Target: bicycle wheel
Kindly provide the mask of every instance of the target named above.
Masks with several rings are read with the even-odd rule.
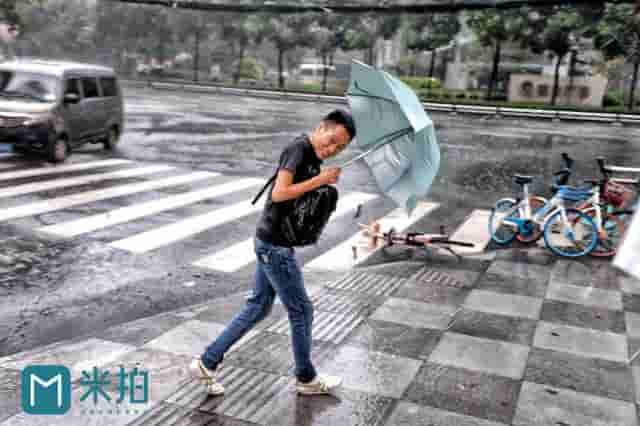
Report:
[[[591,252],[596,246],[598,242],[598,234],[596,225],[591,218],[580,210],[570,208],[565,210],[568,219],[566,223],[563,221],[562,211],[558,210],[547,221],[544,227],[544,239],[547,246],[552,252],[560,256],[567,257],[578,257],[583,256]]]
[[[619,246],[623,239],[626,228],[626,226],[623,220],[623,213],[609,213],[607,214],[603,213],[602,224],[602,230],[599,230],[598,237],[598,242],[593,250],[589,254],[595,257],[611,257],[615,255]],[[596,223],[596,211],[594,207],[591,207],[582,211],[586,214]]]
[[[503,220],[507,218],[507,214],[517,205],[515,201],[506,199],[498,201],[492,210],[489,220],[489,232],[493,241],[498,244],[502,245],[506,245],[514,241],[517,234],[517,226],[512,224],[505,224]],[[518,209],[517,209],[508,216],[510,218],[516,218],[520,217]]]
[[[540,225],[533,221],[528,221],[524,226],[526,233],[518,232],[516,236],[518,241],[527,244],[531,244],[536,242],[542,237],[543,231]],[[531,209],[531,214],[534,215],[541,208],[545,206],[547,202],[544,198],[540,197],[530,197],[529,201]]]

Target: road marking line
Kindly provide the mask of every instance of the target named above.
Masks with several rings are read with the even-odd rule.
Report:
[[[211,212],[157,228],[123,239],[112,242],[109,246],[136,253],[144,253],[170,244],[202,232],[209,229],[232,221],[260,211],[263,207],[264,201],[251,205],[251,198]]]
[[[159,172],[166,170],[166,166],[160,165],[153,165],[151,166],[121,170],[114,172],[104,173],[54,180],[40,182],[36,182],[0,189],[0,198],[3,198],[22,195],[49,190],[73,186],[77,186],[112,179],[116,179],[136,177]]]
[[[195,172],[189,174],[132,184],[74,194],[67,196],[45,200],[29,204],[6,209],[0,211],[0,221],[3,221],[55,211],[75,206],[89,203],[133,194],[157,189],[189,183],[195,181],[213,177],[217,175],[209,172]],[[166,170],[175,169],[166,165]]]
[[[453,250],[460,255],[479,253],[483,251],[489,243],[491,239],[489,231],[489,219],[491,214],[491,210],[478,209],[474,209],[462,225],[458,227],[450,237],[451,240],[461,241],[474,244],[474,247],[468,247],[452,246]]]
[[[253,237],[248,239],[208,256],[202,258],[193,263],[194,266],[230,273],[234,272],[250,264],[255,260],[255,256],[253,248]],[[336,210],[331,217],[330,222],[337,218],[357,209],[359,205],[364,204],[376,198],[376,195],[356,192],[350,194],[343,198],[339,199]]]
[[[331,250],[318,257],[306,265],[304,268],[326,270],[348,270],[365,260],[380,248],[370,249],[361,246],[361,242],[366,239],[363,234],[362,230],[349,239]],[[413,224],[440,206],[436,203],[423,202],[417,206],[410,217],[408,218],[404,208],[397,208],[376,222],[381,224],[381,230],[386,231],[392,228],[401,233]],[[354,260],[353,251],[353,247],[357,247],[357,258]]]
[[[20,164],[17,163],[0,163],[0,170],[7,169],[11,168],[16,167]]]
[[[108,160],[98,161],[86,163],[81,163],[65,165],[52,165],[48,164],[43,167],[17,171],[0,173],[0,180],[8,180],[52,174],[58,174],[66,172],[87,170],[102,167],[127,164],[133,163],[129,160],[119,159],[110,159]]]
[[[171,210],[207,199],[214,198],[265,183],[262,179],[246,178],[199,190],[185,193],[126,207],[115,209],[108,212],[40,228],[37,230],[63,237],[72,237],[137,219],[164,211]]]

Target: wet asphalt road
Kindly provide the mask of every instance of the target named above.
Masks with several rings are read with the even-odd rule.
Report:
[[[0,356],[46,343],[96,331],[111,325],[246,289],[251,284],[253,265],[229,274],[191,266],[193,260],[252,235],[257,213],[146,253],[134,254],[110,247],[107,243],[240,201],[255,193],[255,188],[217,200],[209,200],[100,230],[71,239],[55,238],[35,232],[36,228],[140,203],[165,195],[206,188],[207,183],[202,181],[110,199],[1,222],[0,297]],[[190,93],[154,91],[149,89],[126,89],[127,128],[117,152],[107,154],[98,146],[88,146],[75,152],[70,164],[116,157],[147,165],[167,164],[182,172],[205,171],[221,173],[220,182],[229,182],[240,177],[267,178],[273,171],[280,151],[292,138],[316,125],[321,116],[336,105]],[[519,172],[541,177],[535,189],[546,193],[552,171],[560,168],[560,152],[569,152],[577,161],[577,178],[597,175],[594,158],[600,154],[618,165],[640,165],[639,129],[613,127],[609,125],[490,118],[433,114],[442,150],[442,169],[430,197],[442,206],[412,227],[419,231],[436,231],[442,224],[454,230],[473,209],[489,208],[496,199],[512,193],[511,176]],[[395,207],[389,200],[380,198],[366,205],[358,219],[349,214],[332,224],[319,245],[299,253],[304,263],[338,244],[357,229],[357,224],[382,217]],[[3,209],[125,183],[136,183],[142,179],[129,178],[43,191],[0,200]],[[343,192],[379,193],[363,163],[357,163],[344,171],[338,188]],[[0,181],[0,189],[16,185],[48,181],[49,176]],[[14,171],[42,165],[41,158],[17,159]],[[174,171],[155,173],[154,178],[170,177]],[[357,154],[349,149],[335,163]],[[87,172],[71,172],[63,177],[83,177]]]

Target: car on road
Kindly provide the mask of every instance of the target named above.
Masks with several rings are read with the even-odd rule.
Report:
[[[122,94],[116,74],[111,68],[78,63],[30,60],[0,63],[0,143],[13,144],[13,150],[18,153],[37,152],[45,154],[52,162],[62,162],[70,155],[71,150],[87,143],[102,143],[107,150],[115,149],[123,130],[124,111]]]

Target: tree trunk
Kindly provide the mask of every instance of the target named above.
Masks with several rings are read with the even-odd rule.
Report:
[[[494,91],[498,78],[500,59],[501,61],[501,41],[497,39],[494,53],[492,69],[487,91],[487,98],[488,100],[492,99],[494,95]]]
[[[415,60],[412,60],[410,63],[409,75],[412,77],[415,76],[415,72],[416,66]]]
[[[324,53],[322,54],[323,72],[322,90],[325,94],[327,91],[327,79],[328,75],[327,62],[327,55],[328,54]]]
[[[373,62],[375,61],[374,57],[375,45],[375,41],[373,41],[369,47],[368,53],[369,59],[368,57],[368,62],[371,66],[375,67],[377,65]]]
[[[428,73],[429,78],[433,78],[433,75],[435,70],[435,66],[437,54],[437,52],[436,50],[432,50],[431,53],[431,59],[429,71],[429,75]]]
[[[634,63],[634,67],[633,78],[632,78],[630,94],[628,105],[628,109],[629,111],[633,111],[635,102],[635,93],[638,80],[638,76],[640,68],[640,61]]]
[[[234,75],[234,83],[236,86],[239,82],[241,75],[241,69],[245,51],[246,45],[247,44],[243,42],[240,46],[239,53],[238,63],[237,67],[236,72]]]
[[[569,68],[568,72],[569,76],[569,83],[567,89],[567,102],[570,106],[572,103],[573,94],[574,88],[574,81],[575,67],[577,59],[577,54],[578,54],[576,50],[572,50],[570,57]]]
[[[280,48],[278,48],[278,81],[279,87],[280,89],[284,89],[285,83],[284,74],[283,76],[284,58],[284,53],[285,53],[284,49]]]
[[[194,81],[198,83],[198,79],[199,63],[200,57],[199,53],[200,49],[199,47],[200,43],[200,32],[196,31],[195,35],[194,58],[194,69],[193,67],[194,75]]]
[[[336,52],[332,51],[329,56],[329,65],[332,66],[334,65],[334,57],[335,53]]]
[[[556,105],[559,87],[559,73],[561,62],[564,57],[564,53],[563,55],[558,55],[557,57],[557,61],[555,69],[553,92],[552,93],[551,105],[554,106]]]

